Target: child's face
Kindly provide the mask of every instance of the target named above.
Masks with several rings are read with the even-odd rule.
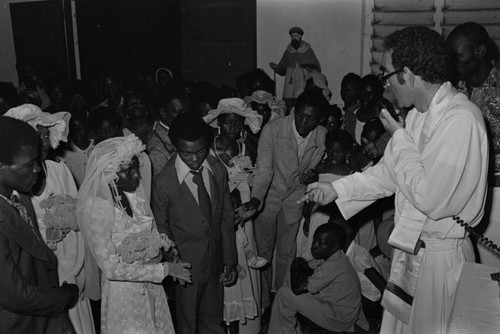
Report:
[[[376,158],[378,154],[378,150],[374,142],[370,140],[365,137],[361,137],[361,143],[363,148],[363,152],[365,155],[367,157],[372,160]]]
[[[327,260],[336,250],[335,244],[331,235],[327,232],[320,233],[316,232],[314,235],[312,244],[311,249],[311,253],[314,259],[320,259]]]
[[[338,142],[332,142],[327,146],[326,151],[327,156],[325,162],[331,165],[337,165],[343,162],[345,162],[346,158],[346,152]]]
[[[326,123],[326,127],[328,132],[332,132],[340,129],[340,120],[335,117],[331,115],[327,117]]]

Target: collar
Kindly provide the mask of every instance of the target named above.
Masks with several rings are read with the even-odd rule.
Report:
[[[453,97],[457,94],[457,90],[452,86],[450,82],[444,82],[440,87],[435,94],[430,104],[428,109],[425,114],[425,119],[421,134],[420,135],[419,147],[422,151],[430,139],[435,130],[437,125],[443,117],[445,113],[449,110],[450,106],[450,102]]]
[[[325,260],[323,259],[316,259],[314,258],[309,261],[310,264],[312,264],[312,268],[316,268],[320,267],[326,263],[329,262],[334,262],[338,260],[342,255],[341,254],[345,253],[341,249],[336,252],[337,253],[332,254],[329,258]]]
[[[342,249],[339,250],[333,254],[325,261],[323,262],[330,262],[335,261],[342,256],[343,252],[344,253]]]
[[[190,174],[191,170],[182,160],[178,154],[177,155],[175,161],[175,168],[176,170],[179,183],[180,184],[184,181],[186,177]],[[205,160],[202,165],[202,166],[213,174],[213,171],[205,158]]]
[[[87,152],[92,150],[95,145],[94,144],[94,139],[89,139],[89,144],[86,149],[83,150],[81,149],[72,141],[69,142],[69,146],[73,151],[80,152]]]
[[[9,199],[4,196],[0,194],[0,197],[6,200],[8,204],[12,206],[14,205],[11,199],[14,197],[17,197],[18,201],[20,197],[18,192],[14,190],[13,189],[12,195],[11,193],[10,199]]]
[[[160,121],[156,122],[161,126],[168,132],[170,128],[167,125]]]
[[[295,120],[293,120],[292,123],[292,128],[295,138],[298,141],[296,142],[301,141],[308,140],[311,136],[311,135],[314,130],[314,129],[305,137],[303,137],[298,133],[296,129]]]
[[[290,42],[287,47],[287,51],[288,51],[293,54],[294,53],[303,53],[310,49],[310,44],[302,39],[300,47],[297,50],[294,48]]]

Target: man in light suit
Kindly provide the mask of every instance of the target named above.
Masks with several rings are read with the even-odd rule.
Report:
[[[211,135],[211,130],[198,115],[182,114],[175,118],[170,129],[170,139],[178,152],[155,178],[153,184],[153,197],[152,206],[159,231],[165,233],[175,242],[181,259],[191,264],[192,285],[176,287],[175,293],[177,321],[176,331],[183,334],[208,333],[225,333],[222,326],[223,314],[223,285],[232,285],[237,277],[236,270],[237,258],[234,227],[234,213],[228,187],[226,169],[218,159],[208,155]]]
[[[327,130],[319,124],[329,103],[320,92],[306,92],[299,96],[295,105],[295,112],[289,116],[269,122],[263,129],[259,140],[257,162],[257,171],[253,181],[252,198],[238,210],[239,219],[246,219],[254,215],[258,210],[262,210],[254,221],[255,237],[259,254],[271,263],[274,247],[276,247],[276,289],[280,288],[283,284],[286,273],[296,253],[296,237],[302,215],[302,205],[296,205],[297,200],[305,194],[306,185],[314,180],[316,174],[314,170],[317,164],[321,161],[325,148],[324,143]],[[272,282],[272,268],[263,269],[262,282],[262,309],[270,307],[270,294]]]
[[[39,139],[35,130],[25,122],[8,117],[2,116],[0,120],[0,141],[2,145],[0,152],[0,317],[0,333],[75,333],[66,311],[76,303],[78,296],[78,287],[73,284],[59,284],[56,255],[45,244],[39,232],[30,198],[24,193],[29,193],[37,180],[37,174],[41,169],[38,160]]]

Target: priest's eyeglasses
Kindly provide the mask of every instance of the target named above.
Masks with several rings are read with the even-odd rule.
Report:
[[[394,75],[403,72],[403,69],[399,69],[389,73],[385,74],[383,74],[387,72],[387,70],[384,66],[380,66],[379,68],[381,72],[378,77],[380,81],[383,85],[385,85],[387,84],[387,80]]]

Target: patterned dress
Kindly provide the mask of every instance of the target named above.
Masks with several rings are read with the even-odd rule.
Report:
[[[483,234],[492,241],[498,244],[500,241],[500,164],[500,69],[497,67],[493,67],[484,83],[479,87],[474,87],[469,97],[471,101],[478,105],[483,115],[488,128],[488,132],[490,143],[489,191],[487,203],[485,210],[485,217],[482,223]],[[478,250],[481,263],[492,266],[500,266],[500,252],[496,252],[487,247],[483,243],[478,243]],[[467,95],[469,94],[464,82],[460,82],[458,90]]]
[[[458,90],[462,93],[469,97],[469,99],[479,107],[484,117],[488,127],[490,139],[495,154],[500,154],[500,68],[493,67],[484,83],[479,87],[474,87],[469,95],[466,85],[464,81],[460,82]],[[499,162],[495,164],[495,174],[500,174],[500,158],[495,160],[499,160]]]
[[[94,250],[99,267],[103,271],[102,282],[101,333],[142,333],[146,334],[161,333],[175,333],[172,322],[166,296],[161,283],[165,275],[163,265],[152,259],[147,262],[140,260],[127,264],[118,253],[123,240],[129,236],[140,233],[146,233],[157,234],[156,227],[148,204],[142,191],[138,190],[134,193],[125,193],[132,209],[133,217],[115,207],[115,222],[111,235],[111,239],[104,242],[98,238],[103,238],[103,234],[96,230],[91,239],[97,239],[90,244],[98,247]],[[104,211],[109,206],[102,200],[93,204],[91,215],[97,219],[106,215]]]

